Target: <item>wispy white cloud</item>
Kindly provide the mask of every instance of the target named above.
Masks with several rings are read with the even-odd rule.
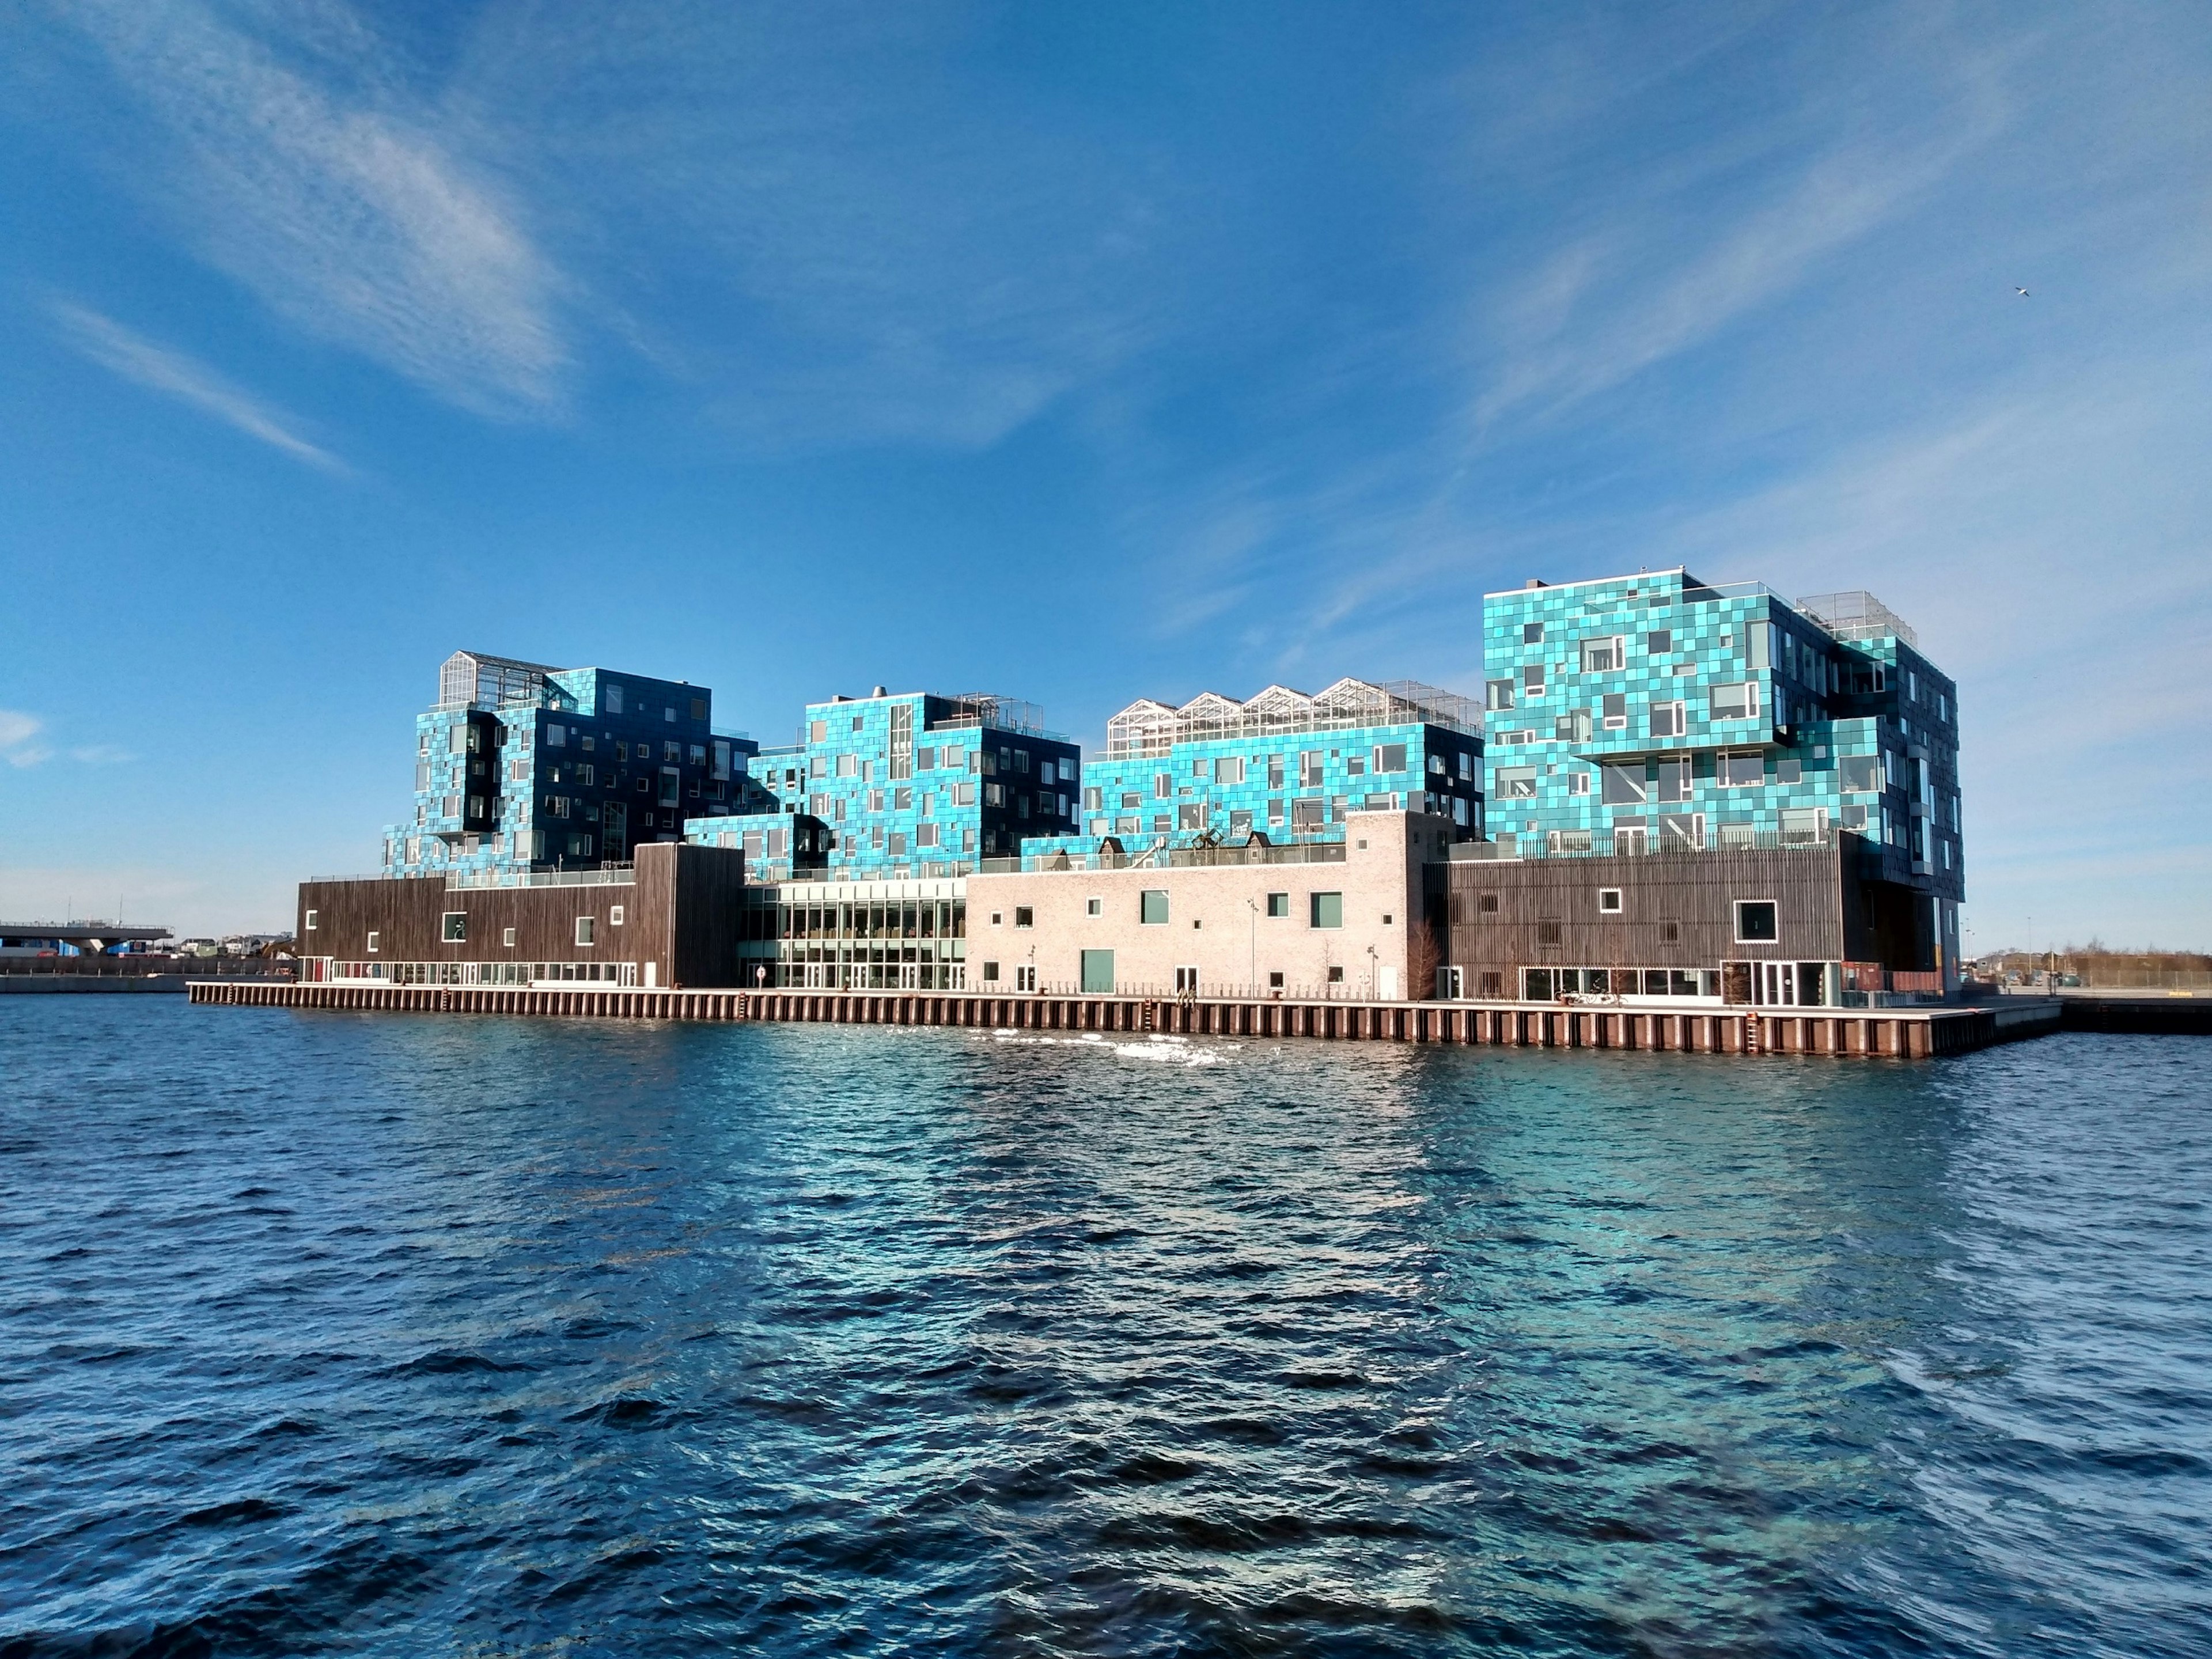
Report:
[[[15,768],[24,768],[40,764],[51,758],[52,750],[36,740],[44,728],[41,720],[21,711],[0,709],[0,757]]]
[[[71,345],[92,361],[129,380],[183,401],[299,459],[329,471],[343,472],[348,470],[332,453],[298,434],[283,415],[227,380],[211,368],[181,352],[155,343],[102,314],[72,302],[56,301],[49,306]]]
[[[136,761],[137,756],[114,744],[93,744],[73,748],[69,751],[70,758],[83,764],[100,766],[125,764]]]
[[[563,408],[569,356],[556,313],[562,281],[486,164],[469,158],[470,125],[413,94],[361,21],[343,9],[307,7],[283,14],[263,30],[192,0],[82,0],[70,12],[103,45],[118,75],[160,123],[172,148],[167,164],[141,169],[204,259],[244,283],[295,325],[362,352],[453,402],[490,416],[538,418]]]

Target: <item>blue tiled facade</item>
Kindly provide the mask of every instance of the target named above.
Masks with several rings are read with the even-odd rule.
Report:
[[[1243,843],[1256,834],[1270,844],[1342,841],[1346,813],[1367,809],[1431,811],[1452,821],[1461,839],[1480,839],[1484,832],[1483,744],[1478,709],[1470,701],[1407,682],[1386,687],[1345,679],[1315,696],[1274,685],[1243,702],[1208,692],[1176,708],[1148,700],[1130,706],[1109,724],[1109,754],[1085,765],[1080,832],[1025,843],[1028,854],[1093,853],[1109,842],[1124,850]]]
[[[684,820],[705,810],[751,806],[746,765],[758,745],[739,734],[715,732],[711,726],[711,693],[705,687],[595,668],[560,669],[463,651],[442,665],[439,702],[417,717],[413,822],[386,826],[384,840],[384,872],[394,876],[465,873],[485,877],[623,861],[641,842],[681,840]]]
[[[1867,876],[1921,896],[1939,955],[1956,961],[1956,907],[1963,896],[1956,685],[1918,653],[1910,629],[1867,594],[1838,594],[1789,604],[1759,584],[1709,586],[1680,569],[1493,592],[1484,599],[1486,715],[1492,837],[1522,857],[1814,842],[1840,829],[1863,836]]]
[[[1075,827],[1080,803],[1081,756],[1076,744],[1042,730],[1029,706],[997,697],[880,692],[808,704],[799,743],[757,751],[749,767],[767,817],[696,817],[686,824],[687,837],[709,844],[758,845],[767,878],[865,879],[938,878],[963,873],[983,858],[1014,855],[1026,838],[1063,834]]]

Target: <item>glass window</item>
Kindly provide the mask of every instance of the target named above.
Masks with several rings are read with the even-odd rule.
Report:
[[[1622,636],[1602,636],[1581,641],[1581,666],[1583,672],[1616,672],[1625,666],[1625,641]]]
[[[1086,915],[1094,918],[1103,915],[1103,898],[1094,896],[1086,899]]]
[[[1704,814],[1661,814],[1658,820],[1662,848],[1674,851],[1702,850],[1705,844]]]
[[[1777,761],[1776,782],[1782,784],[1796,784],[1802,781],[1802,763],[1799,758],[1793,757],[1779,757]]]
[[[1540,622],[1523,623],[1522,628],[1522,641],[1524,644],[1541,643],[1544,637],[1544,624]]]
[[[1291,823],[1294,830],[1308,830],[1320,827],[1325,821],[1326,810],[1325,802],[1319,798],[1300,798],[1291,801]]]
[[[371,931],[367,933],[366,941],[366,950],[372,953],[379,952],[380,948],[380,936],[378,932]]]
[[[1686,735],[1686,728],[1685,704],[1681,701],[1654,702],[1649,707],[1650,736],[1656,738],[1680,737]]]
[[[1318,787],[1322,786],[1326,756],[1324,750],[1300,751],[1300,787]]]
[[[1882,787],[1881,766],[1880,756],[1845,757],[1840,763],[1843,789],[1848,793],[1877,793]]]
[[[1689,757],[1662,758],[1658,763],[1658,799],[1663,802],[1684,802],[1692,798],[1692,763]]]
[[[1521,674],[1522,690],[1531,697],[1541,696],[1545,689],[1545,665],[1539,664],[1523,666]]]
[[[1290,914],[1289,893],[1285,892],[1271,892],[1267,895],[1265,915],[1271,919],[1286,919]]]
[[[1314,928],[1334,929],[1342,927],[1342,893],[1339,891],[1310,893],[1310,926]]]
[[[1495,678],[1486,680],[1486,706],[1490,710],[1510,710],[1515,707],[1516,683],[1512,678]]]
[[[1759,711],[1759,687],[1757,682],[1748,682],[1714,684],[1710,690],[1710,714],[1713,720],[1756,719]]]
[[[1170,920],[1169,893],[1164,890],[1144,890],[1140,896],[1140,923],[1146,925],[1165,925]]]
[[[465,942],[467,936],[465,913],[444,913],[442,919],[441,940],[449,943]]]
[[[1014,908],[1014,927],[1018,929],[1027,929],[1034,927],[1034,914],[1032,907],[1017,905]]]
[[[1536,793],[1537,769],[1534,766],[1496,769],[1492,775],[1494,787],[1498,793],[1505,799],[1533,799]]]
[[[1407,745],[1401,744],[1377,745],[1374,756],[1374,770],[1377,773],[1404,772],[1407,769]]]
[[[1602,696],[1601,711],[1604,726],[1607,730],[1623,730],[1627,725],[1626,696],[1623,694],[1608,694]]]
[[[1765,782],[1765,763],[1763,753],[1757,751],[1723,752],[1717,759],[1717,782],[1722,788],[1759,786]]]
[[[1214,781],[1218,785],[1240,785],[1245,781],[1246,762],[1243,757],[1223,757],[1216,759],[1213,765]]]
[[[1734,907],[1735,922],[1735,937],[1738,943],[1773,943],[1778,940],[1778,906],[1774,901],[1735,901]]]
[[[1671,630],[1661,629],[1650,631],[1646,636],[1646,648],[1649,654],[1660,655],[1670,653],[1672,649]]]
[[[1618,889],[1601,889],[1598,896],[1598,908],[1601,914],[1618,914],[1623,911],[1623,891]]]
[[[1167,773],[1155,774],[1152,781],[1153,799],[1168,799],[1173,797],[1174,785],[1172,775]]]
[[[994,961],[985,961],[982,965],[982,980],[986,982],[996,982],[1000,977],[1000,963]]]
[[[1644,764],[1641,760],[1623,764],[1607,763],[1600,768],[1602,782],[1601,802],[1606,805],[1639,805],[1648,799]]]
[[[589,946],[594,943],[595,933],[595,918],[591,916],[581,916],[575,919],[574,943],[580,946]]]

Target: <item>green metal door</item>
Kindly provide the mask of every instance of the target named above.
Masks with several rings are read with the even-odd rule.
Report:
[[[1081,952],[1081,988],[1085,993],[1110,993],[1115,989],[1114,952],[1110,950],[1085,950]]]

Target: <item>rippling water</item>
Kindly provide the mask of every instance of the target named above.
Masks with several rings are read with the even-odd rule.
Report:
[[[1929,1065],[1257,1043],[1061,1042],[901,1030],[746,1029],[192,1009],[168,999],[0,999],[0,1653],[1705,1654],[2168,1655],[2212,1653],[2212,1048],[2197,1039],[2069,1036]]]

